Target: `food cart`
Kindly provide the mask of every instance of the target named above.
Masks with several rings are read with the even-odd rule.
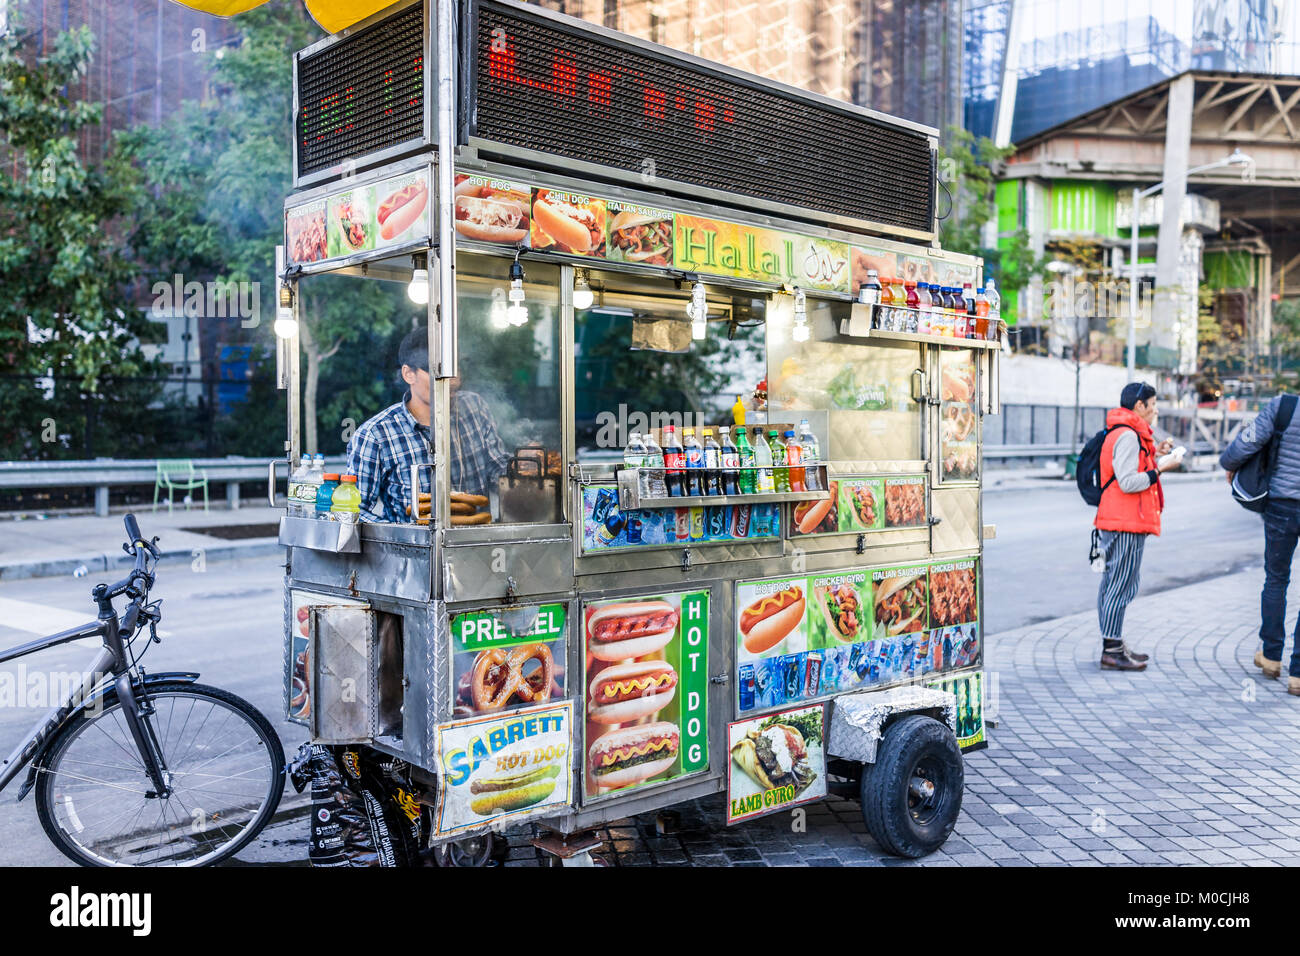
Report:
[[[757,78],[512,0],[404,2],[296,54],[294,178],[280,272],[281,385],[290,391],[286,454],[291,468],[302,458],[294,320],[303,288],[325,274],[406,283],[417,302],[427,295],[432,417],[430,463],[407,476],[411,514],[431,513],[426,523],[344,523],[285,516],[285,709],[318,743],[356,746],[406,762],[427,841],[442,848],[480,850],[504,829],[539,823],[537,843],[562,857],[586,861],[584,831],[617,819],[726,791],[719,825],[732,825],[836,793],[861,799],[867,827],[887,851],[915,857],[939,846],[951,830],[962,796],[961,752],[984,747],[980,417],[997,410],[998,323],[970,339],[866,289],[867,277],[980,286],[982,261],[941,251],[936,240],[936,131]],[[821,450],[800,490],[668,498],[624,452],[631,436],[735,427],[740,404],[749,432],[810,428]],[[453,414],[467,393],[490,411],[510,461],[479,504],[453,486]]]

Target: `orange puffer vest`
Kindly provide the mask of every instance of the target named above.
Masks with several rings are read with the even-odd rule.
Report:
[[[1098,529],[1160,535],[1164,498],[1162,489],[1158,480],[1148,488],[1135,494],[1124,493],[1117,481],[1109,485],[1103,493],[1098,509],[1095,525]],[[1108,412],[1106,424],[1108,428],[1117,425],[1128,426],[1137,432],[1139,445],[1138,470],[1144,472],[1157,468],[1157,459],[1151,427],[1132,411],[1124,408],[1114,408]],[[1106,437],[1100,457],[1100,480],[1104,487],[1113,475],[1113,447],[1122,435],[1129,434],[1128,428],[1117,428]]]

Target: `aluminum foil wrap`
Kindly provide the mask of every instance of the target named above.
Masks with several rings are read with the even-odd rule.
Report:
[[[882,727],[887,718],[895,714],[925,710],[940,710],[948,728],[956,728],[956,702],[954,694],[910,684],[888,690],[843,695],[832,701],[830,727],[827,742],[827,754],[862,763],[874,763]]]

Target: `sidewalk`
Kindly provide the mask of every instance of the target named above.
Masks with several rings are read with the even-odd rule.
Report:
[[[91,573],[130,568],[131,559],[120,549],[125,540],[122,512],[105,517],[81,516],[0,520],[0,581],[72,574],[83,566]],[[160,538],[158,545],[164,561],[194,561],[200,551],[206,561],[279,553],[278,526],[283,510],[266,507],[245,507],[233,512],[217,506],[208,511],[176,509],[170,514],[162,507],[156,513],[145,507],[135,511],[143,535]],[[212,529],[226,536],[182,529]]]
[[[967,756],[964,804],[954,833],[939,852],[915,862],[886,856],[866,833],[857,803],[835,798],[807,806],[807,832],[793,832],[789,813],[727,829],[722,795],[682,805],[680,832],[658,836],[653,813],[615,822],[603,830],[606,859],[618,865],[814,865],[889,866],[1024,865],[1280,865],[1300,861],[1300,698],[1288,696],[1285,681],[1265,680],[1251,662],[1257,642],[1260,572],[1244,572],[1140,598],[1129,609],[1125,630],[1132,644],[1153,656],[1146,673],[1100,672],[1095,613],[1086,612],[990,636],[986,646],[987,685],[998,726],[989,731],[990,749]],[[511,865],[540,865],[537,852],[522,836],[511,838]]]

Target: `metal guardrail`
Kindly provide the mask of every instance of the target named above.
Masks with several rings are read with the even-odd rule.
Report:
[[[153,460],[97,459],[70,461],[0,462],[0,489],[29,489],[87,487],[95,489],[95,513],[103,517],[109,513],[109,492],[111,488],[134,486],[154,486],[157,476],[157,462]],[[227,507],[236,511],[240,505],[239,482],[266,481],[269,461],[265,459],[230,456],[225,458],[192,459],[196,472],[215,484],[225,483]],[[326,470],[342,469],[346,460],[340,456],[326,459]],[[287,478],[285,462],[281,462],[276,474]]]
[[[1068,444],[1057,444],[1039,443],[1024,445],[1001,445],[985,446],[983,453],[984,458],[993,459],[1049,457],[1054,458],[1068,456],[1073,448]]]

